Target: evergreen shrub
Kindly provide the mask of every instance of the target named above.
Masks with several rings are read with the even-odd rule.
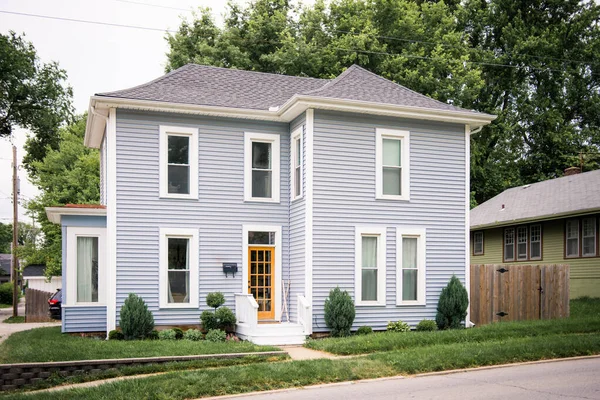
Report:
[[[123,333],[125,340],[143,339],[149,336],[154,328],[154,320],[151,312],[142,298],[131,292],[125,301],[120,314],[119,325]]]
[[[326,326],[330,329],[332,337],[340,337],[349,336],[351,332],[351,328],[355,317],[355,307],[351,297],[350,296],[347,291],[343,291],[336,287],[330,291],[329,295],[324,304],[324,315]]]
[[[438,303],[437,309],[436,320],[437,327],[441,330],[446,329],[457,329],[463,327],[463,322],[466,318],[468,305],[468,293],[458,278],[453,275],[446,287],[442,289]]]

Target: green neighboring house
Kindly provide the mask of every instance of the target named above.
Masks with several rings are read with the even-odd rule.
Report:
[[[471,264],[570,264],[570,297],[575,298],[583,296],[600,297],[600,170],[580,173],[578,168],[568,168],[563,177],[509,189],[471,210],[470,214],[471,246]]]

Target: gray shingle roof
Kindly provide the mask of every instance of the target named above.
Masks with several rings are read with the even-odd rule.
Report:
[[[44,272],[46,267],[45,265],[36,264],[32,264],[24,268],[22,273],[23,277],[29,277],[44,276]]]
[[[470,224],[471,228],[496,224],[501,225],[524,220],[550,218],[557,215],[581,212],[588,210],[600,209],[600,170],[587,172],[508,189],[491,199],[471,210],[470,215]]]
[[[0,254],[0,275],[10,275],[11,265],[11,254]]]
[[[418,107],[437,110],[479,113],[463,109],[434,100],[372,73],[356,65],[352,66],[333,80],[299,77],[223,68],[192,64],[188,64],[146,84],[118,91],[96,94],[98,96],[199,105],[265,110],[282,105],[296,94],[338,99],[364,101],[403,106]]]

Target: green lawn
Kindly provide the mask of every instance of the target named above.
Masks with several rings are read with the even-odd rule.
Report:
[[[384,332],[361,336],[353,336],[346,338],[331,338],[308,341],[306,346],[313,349],[325,351],[341,355],[350,355],[365,354],[382,351],[391,351],[418,347],[456,343],[479,343],[494,340],[509,340],[514,338],[531,337],[543,337],[564,334],[577,334],[600,333],[600,299],[583,298],[571,301],[571,317],[566,319],[496,323],[470,329],[429,332],[410,332],[404,333]]]
[[[12,316],[7,318],[2,321],[4,323],[25,323],[25,318],[24,316],[20,316],[14,317]]]
[[[39,362],[121,358],[189,355],[252,352],[278,350],[280,349],[270,346],[258,346],[248,342],[234,342],[216,343],[204,341],[195,342],[186,340],[168,341],[157,340],[135,341],[107,341],[99,339],[73,336],[60,333],[60,326],[34,329],[13,334],[0,345],[0,363]]]
[[[92,388],[73,389],[59,392],[32,394],[28,395],[20,394],[8,395],[6,399],[76,399],[83,398],[87,400],[114,399],[183,399],[241,393],[327,383],[425,372],[553,358],[594,354],[600,353],[600,335],[594,334],[548,335],[542,341],[535,337],[517,338],[476,343],[460,343],[426,346],[399,351],[383,352],[361,357],[332,360],[297,361],[284,363],[270,363],[181,372],[111,383]]]
[[[1,304],[0,302],[0,309],[12,308],[14,306],[11,304]]]

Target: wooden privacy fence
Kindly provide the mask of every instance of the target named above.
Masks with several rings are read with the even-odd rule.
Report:
[[[470,265],[470,295],[471,299],[470,308],[471,314],[470,318],[477,326],[493,322],[561,318],[569,316],[569,265]]]
[[[48,315],[48,308],[49,310],[48,300],[52,295],[53,293],[27,288],[25,294],[25,322],[41,322],[52,321]]]

